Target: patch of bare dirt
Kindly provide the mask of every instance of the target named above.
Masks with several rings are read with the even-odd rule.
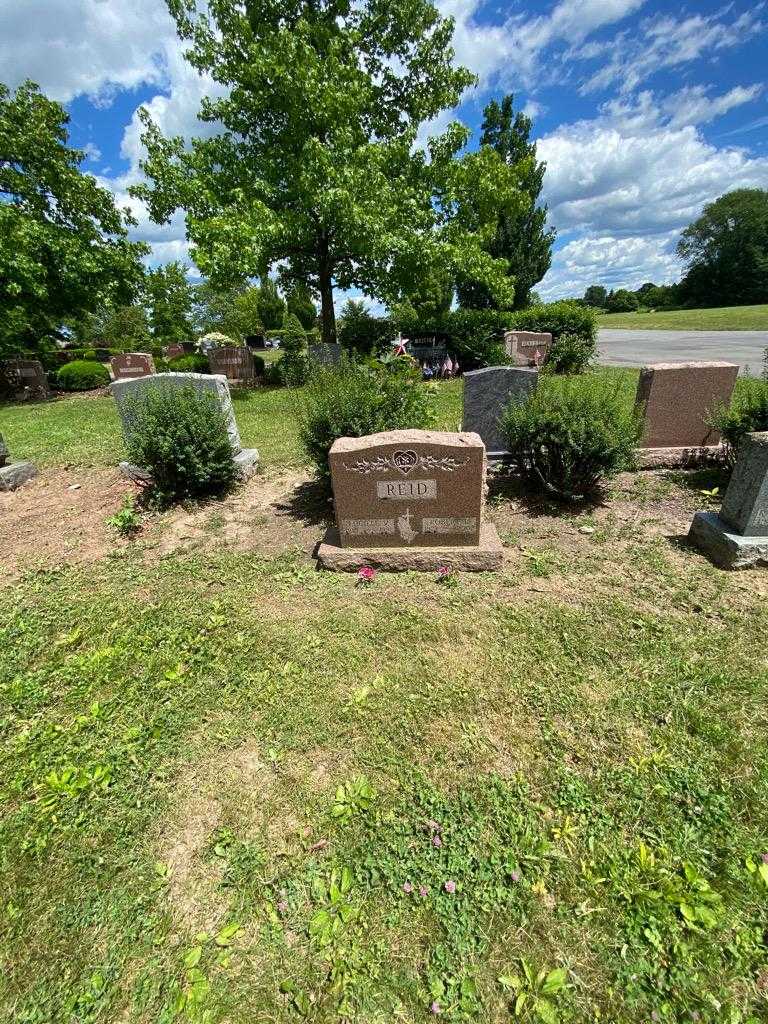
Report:
[[[115,470],[84,470],[50,469],[41,471],[37,477],[13,492],[0,492],[0,582],[11,579],[27,568],[46,568],[63,563],[89,562],[105,557],[115,547],[116,539],[104,522],[119,509],[126,494],[135,493],[135,487]]]

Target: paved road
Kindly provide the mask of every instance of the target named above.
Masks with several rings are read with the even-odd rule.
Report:
[[[630,330],[600,329],[598,339],[599,361],[607,365],[630,366],[641,366],[651,362],[710,360],[725,360],[738,363],[743,371],[748,366],[753,374],[762,372],[764,353],[768,345],[768,331],[706,331]]]

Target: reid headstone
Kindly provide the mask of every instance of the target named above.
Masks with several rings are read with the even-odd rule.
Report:
[[[251,476],[255,471],[259,457],[257,449],[243,449],[226,377],[220,375],[170,372],[152,376],[113,382],[110,389],[116,401],[122,424],[123,433],[126,438],[130,431],[130,412],[132,402],[141,397],[147,388],[180,388],[191,386],[198,392],[213,395],[226,418],[228,435],[241,476]],[[126,475],[134,479],[146,480],[145,471],[128,463],[121,463],[121,468]]]
[[[499,569],[503,552],[495,528],[483,518],[486,470],[485,446],[477,433],[450,433],[415,430],[387,431],[361,438],[339,438],[332,447],[329,458],[337,525],[319,549],[318,558],[323,567],[350,571],[365,564],[393,570],[436,569],[440,566],[469,569]]]
[[[321,343],[308,345],[308,355],[310,360],[320,365],[336,365],[340,363],[342,354],[342,346],[339,344],[331,344]]]
[[[250,381],[256,377],[255,366],[251,350],[244,346],[223,346],[211,349],[208,353],[208,357],[212,374],[222,374],[230,381]]]
[[[111,370],[115,381],[128,380],[152,375],[156,372],[153,358],[151,354],[136,352],[130,353],[120,353],[112,357],[110,361]]]
[[[743,568],[761,562],[768,562],[768,432],[756,432],[747,435],[739,446],[737,461],[724,497],[720,515],[709,512],[699,512],[695,516],[689,532],[689,539],[707,553],[715,564],[725,568]]]
[[[640,444],[640,464],[644,466],[684,464],[719,451],[720,437],[719,432],[706,421],[719,404],[729,404],[738,373],[738,366],[727,361],[649,364],[641,370],[635,404],[642,417],[643,426]]]
[[[537,385],[538,369],[508,366],[495,366],[464,373],[464,390],[462,430],[477,432],[484,442],[489,460],[497,461],[508,455],[507,444],[500,427],[501,417],[509,402],[523,403]]]
[[[524,367],[538,367],[544,363],[551,347],[553,339],[551,333],[508,330],[504,334],[504,343],[506,354],[513,359],[515,366]]]

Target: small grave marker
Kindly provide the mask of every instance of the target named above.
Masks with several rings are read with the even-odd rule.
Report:
[[[252,381],[256,376],[255,365],[251,351],[245,346],[215,347],[208,352],[209,361],[212,374],[222,374],[230,381]]]
[[[485,448],[478,434],[405,430],[380,433],[361,438],[341,438],[335,442],[329,455],[337,524],[320,547],[318,559],[326,568],[352,570],[368,564],[394,570],[451,568],[496,569],[501,565],[502,549],[494,526],[484,522],[483,511],[486,468]]]
[[[689,539],[707,553],[715,564],[725,568],[742,568],[761,562],[768,562],[768,432],[756,432],[747,435],[739,448],[737,461],[724,497],[720,515],[709,512],[699,512],[695,516],[689,532]]]
[[[507,330],[504,334],[504,344],[507,355],[513,358],[515,366],[524,367],[538,367],[544,363],[551,347],[553,339],[551,333]]]
[[[47,376],[41,363],[37,360],[17,358],[4,361],[0,366],[3,375],[10,385],[16,400],[35,399],[50,399],[50,389]]]
[[[310,360],[315,363],[321,365],[336,365],[340,363],[342,354],[342,346],[339,344],[329,344],[322,343],[308,345],[308,355]]]
[[[110,361],[111,370],[115,381],[133,379],[156,374],[153,357],[146,353],[132,352],[134,353],[121,353],[112,357]]]

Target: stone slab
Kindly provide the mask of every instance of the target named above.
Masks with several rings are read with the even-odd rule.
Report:
[[[738,365],[727,362],[660,363],[649,364],[641,370],[635,403],[643,418],[643,429],[640,448],[699,448],[719,444],[720,434],[706,422],[708,415],[720,404],[727,404],[730,400],[738,373]]]
[[[707,446],[691,447],[644,448],[636,449],[636,460],[639,469],[655,469],[694,468],[723,463],[725,456],[725,447],[720,444]]]
[[[16,489],[29,480],[37,476],[38,472],[36,467],[33,463],[26,461],[12,462],[6,465],[0,467],[0,491],[11,491]]]
[[[246,346],[223,346],[210,349],[208,353],[209,362],[212,374],[220,374],[233,381],[249,381],[254,379],[256,375],[255,363],[252,354]]]
[[[242,446],[226,377],[219,375],[169,372],[148,377],[113,382],[110,389],[116,401],[122,420],[124,437],[127,429],[128,407],[132,398],[140,395],[147,386],[175,388],[191,385],[197,392],[213,394],[220,404],[227,421],[228,433],[234,452],[240,451]]]
[[[360,438],[340,438],[332,446],[329,457],[337,523],[342,547],[354,548],[469,547],[478,546],[482,520],[486,470],[485,448],[479,435],[471,432],[455,433],[415,430],[400,430],[380,433]]]
[[[121,353],[111,358],[110,363],[111,370],[115,381],[135,379],[156,374],[156,370],[152,355],[138,352]]]
[[[308,346],[308,356],[311,361],[321,365],[336,365],[340,363],[342,354],[342,346],[339,344],[312,344]]]
[[[384,571],[408,571],[435,572],[443,566],[453,571],[489,572],[501,570],[503,563],[503,548],[494,524],[485,522],[481,527],[478,546],[472,547],[351,548],[341,546],[338,529],[331,526],[317,552],[318,563],[323,569],[345,572],[355,572],[365,566]]]
[[[768,537],[768,432],[754,432],[747,435],[739,446],[736,463],[724,497],[720,517],[737,533],[751,536]]]
[[[768,536],[743,536],[737,533],[714,512],[698,512],[694,517],[688,536],[689,541],[705,553],[716,566],[727,569],[738,569],[747,568],[760,564],[768,565]]]
[[[534,367],[541,366],[545,361],[553,342],[552,333],[508,330],[504,334],[504,345],[507,355],[513,359],[515,365],[519,367]]]
[[[7,380],[14,391],[16,399],[50,399],[50,388],[47,375],[40,361],[31,359],[11,359],[0,362],[0,371]]]
[[[258,469],[260,455],[258,449],[243,449],[233,456],[239,480],[246,480],[254,476]],[[151,485],[153,481],[152,474],[142,467],[124,460],[119,465],[119,469],[122,475],[142,485]]]
[[[538,380],[538,370],[534,368],[506,366],[495,366],[464,373],[463,413],[462,430],[478,432],[486,447],[488,459],[496,461],[509,454],[500,425],[502,414],[511,401],[523,403],[535,388]]]

